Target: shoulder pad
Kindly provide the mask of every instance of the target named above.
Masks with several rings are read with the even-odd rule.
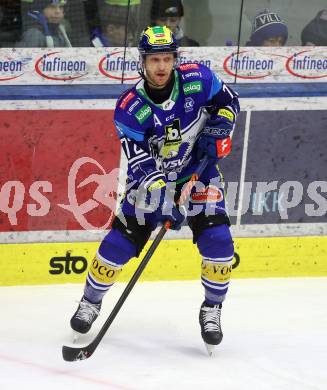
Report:
[[[119,97],[116,104],[116,107],[120,107],[119,108],[124,110],[128,104],[136,95],[135,89],[134,91],[133,89],[135,88],[130,88],[122,93]]]
[[[152,114],[152,110],[149,104],[143,101],[141,97],[135,91],[131,90],[126,94],[122,95],[117,103],[116,108],[114,114],[114,121],[120,137],[120,139],[124,133],[128,137],[137,141],[142,141],[144,137],[144,134],[147,128],[152,126],[151,118],[153,118]]]
[[[177,69],[178,72],[181,76],[182,80],[187,81],[192,81],[202,79],[211,79],[211,71],[209,68],[202,64],[194,63],[187,63],[180,65]]]
[[[212,88],[213,78],[213,72],[209,68],[204,65],[195,63],[188,63],[186,64],[182,64],[177,70],[179,75],[183,90],[185,95],[194,94],[200,94],[205,97],[206,100],[209,95]]]
[[[148,102],[138,93],[135,87],[129,89],[122,94],[118,99],[116,106],[116,111],[121,111],[129,115],[135,115],[139,123],[143,123],[143,110],[144,106],[148,106]],[[147,114],[149,110],[147,110],[146,113]],[[148,116],[146,114],[146,119]]]

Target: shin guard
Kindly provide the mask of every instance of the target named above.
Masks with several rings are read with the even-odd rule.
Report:
[[[100,302],[105,294],[114,283],[118,277],[122,270],[123,265],[136,255],[136,249],[134,245],[121,234],[118,230],[112,229],[103,240],[90,266],[83,295],[91,302],[96,303]]]
[[[223,302],[227,293],[232,269],[232,261],[234,254],[234,250],[233,243],[229,229],[227,225],[224,224],[211,227],[204,230],[199,237],[197,243],[202,259],[201,281],[205,289],[205,299],[208,304],[218,304]]]

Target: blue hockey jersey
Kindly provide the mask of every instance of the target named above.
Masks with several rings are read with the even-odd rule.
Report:
[[[146,188],[153,182],[161,179],[166,181],[170,172],[175,172],[178,179],[185,177],[192,173],[197,164],[195,146],[207,119],[217,116],[217,110],[222,107],[228,107],[237,116],[239,109],[237,94],[231,89],[208,68],[204,65],[193,63],[187,63],[179,66],[174,72],[175,83],[169,98],[161,104],[155,104],[148,96],[144,87],[144,80],[140,80],[136,85],[123,93],[117,102],[114,117],[115,125],[124,151],[128,161],[128,181],[136,186],[142,185]]]

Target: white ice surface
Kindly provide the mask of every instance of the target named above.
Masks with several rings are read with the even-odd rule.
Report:
[[[81,298],[82,285],[72,285],[25,287],[0,287],[1,312],[0,325],[0,390],[51,390],[89,390],[106,389],[135,390],[167,390],[193,389],[210,390],[327,390],[327,278],[296,278],[290,279],[233,280],[228,297],[223,307],[222,320],[224,339],[212,359],[208,356],[200,336],[198,314],[203,292],[199,282],[157,282],[137,284],[93,356],[85,361],[69,363],[62,360],[61,347],[72,339],[68,321],[77,306],[75,300]],[[101,314],[89,335],[80,340],[86,345],[90,342],[106,318],[125,285],[117,283],[105,298]]]

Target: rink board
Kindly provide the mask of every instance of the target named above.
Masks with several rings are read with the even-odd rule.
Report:
[[[101,241],[92,232],[108,230],[117,206],[116,200],[123,194],[126,166],[120,152],[120,145],[112,122],[117,92],[114,87],[97,89],[76,89],[72,87],[65,91],[61,90],[47,88],[49,96],[43,94],[41,100],[33,100],[31,94],[39,91],[31,87],[28,96],[15,95],[16,100],[0,100],[0,132],[6,141],[0,148],[0,243],[95,241]],[[255,237],[271,236],[271,229],[282,227],[292,233],[285,225],[292,225],[305,231],[300,235],[326,235],[327,183],[325,174],[327,141],[325,130],[327,126],[326,109],[327,89],[321,90],[316,87],[316,96],[311,96],[313,86],[308,83],[309,89],[289,88],[295,97],[284,97],[285,89],[276,96],[269,86],[261,86],[261,90],[270,92],[266,96],[256,97],[259,92],[237,86],[242,98],[242,108],[233,137],[233,157],[219,162],[226,182],[226,197],[231,224],[238,230],[243,229],[248,236]],[[297,196],[293,196],[292,187],[297,184]],[[321,232],[310,228],[323,225]],[[283,231],[276,236],[284,236]],[[299,234],[293,230],[293,235]]]
[[[95,242],[87,243],[57,243],[27,244],[0,244],[1,259],[0,268],[0,285],[4,286],[17,285],[72,283],[80,283],[84,282],[88,267],[99,244]],[[238,266],[233,272],[233,277],[238,278],[313,276],[327,276],[327,236],[322,236],[298,237],[242,238],[235,239],[235,248],[236,256],[240,262]],[[142,281],[175,280],[193,280],[199,278],[201,259],[196,246],[189,240],[164,240],[159,246],[141,277]],[[149,245],[149,243],[139,259],[132,259],[125,267],[119,281],[128,281],[139,263]]]

